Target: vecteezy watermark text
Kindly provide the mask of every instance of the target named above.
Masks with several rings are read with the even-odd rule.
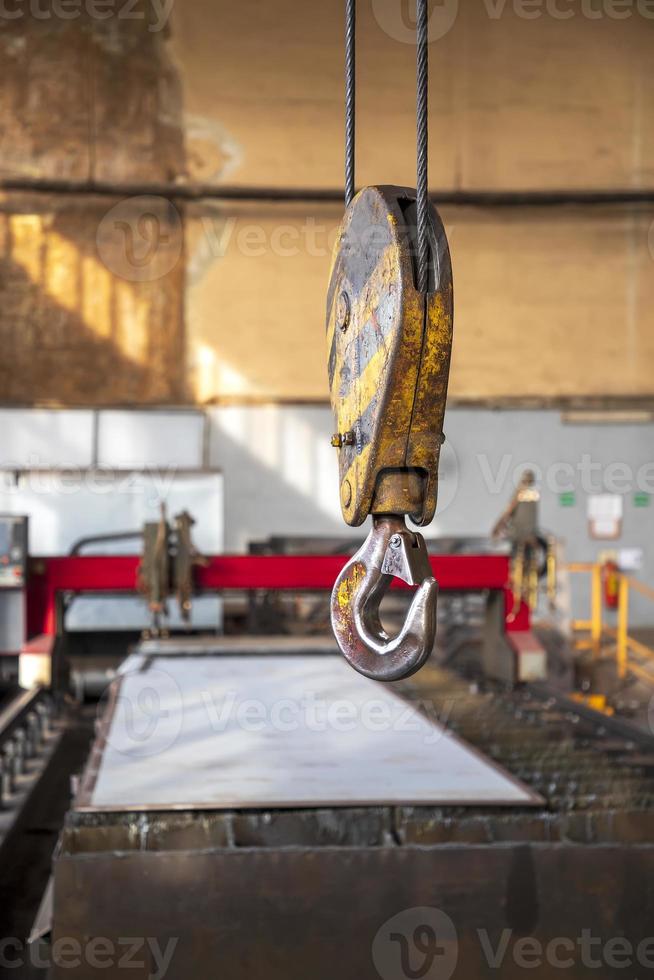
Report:
[[[646,936],[639,941],[620,936],[599,936],[590,928],[581,928],[578,935],[554,936],[543,938],[515,933],[510,927],[494,933],[479,927],[467,938],[466,949],[478,942],[479,950],[474,958],[502,977],[508,968],[513,976],[515,968],[527,970],[577,970],[581,968],[596,971],[619,970],[652,971],[654,967],[654,936]],[[384,980],[449,980],[454,976],[459,956],[459,939],[453,919],[441,909],[432,907],[415,907],[401,911],[382,923],[371,942],[371,957],[377,973]]]
[[[60,970],[79,970],[85,966],[93,970],[120,969],[139,970],[139,976],[146,976],[151,980],[164,980],[170,967],[179,940],[176,936],[165,941],[154,937],[119,937],[115,939],[95,935],[83,941],[75,937],[58,937],[51,945],[42,943],[26,943],[17,938],[9,937],[0,940],[0,969],[8,971],[24,971],[27,966],[40,970],[50,970],[54,965]]]
[[[164,29],[170,17],[174,0],[114,0],[0,0],[0,20],[15,21],[27,17],[37,21],[59,20],[64,21],[74,21],[83,16],[101,22],[113,19],[124,21],[141,21],[147,23],[147,30],[153,34]]]
[[[22,495],[26,492],[39,496],[55,495],[72,496],[81,493],[103,496],[145,496],[147,505],[154,506],[167,497],[173,485],[178,472],[178,466],[146,467],[139,470],[122,470],[109,467],[93,467],[89,468],[66,465],[41,468],[40,457],[30,453],[27,458],[19,463],[4,462],[0,479],[0,490],[4,496]]]
[[[553,969],[568,970],[580,965],[590,970],[613,969],[654,969],[654,937],[647,937],[636,944],[621,936],[605,939],[594,934],[590,928],[583,928],[577,937],[554,937],[545,942],[531,936],[514,937],[513,929],[504,929],[498,939],[493,941],[486,930],[478,930],[477,935],[487,964],[493,969],[501,970],[509,959],[518,967],[528,970],[545,967]]]
[[[654,22],[654,0],[481,0],[477,8],[491,21],[499,21],[505,17],[511,16],[523,21],[535,21],[546,18],[564,23],[576,18],[592,21],[605,20],[623,21],[637,17]],[[377,22],[386,35],[399,42],[414,45],[416,32],[415,0],[372,0],[373,13]],[[428,37],[430,43],[446,36],[457,23],[461,0],[438,0],[429,6]]]
[[[442,738],[442,727],[430,725],[426,718],[435,706],[428,700],[392,705],[388,700],[371,698],[359,703],[346,698],[327,699],[318,697],[313,691],[306,691],[298,698],[282,698],[269,703],[253,698],[240,698],[236,691],[229,691],[223,698],[215,699],[210,690],[202,692],[202,698],[213,732],[221,732],[232,726],[256,733],[268,728],[283,732],[292,732],[303,729],[315,732],[332,731],[346,733],[361,729],[371,732],[417,732],[422,734],[426,744],[432,744]],[[439,721],[444,721],[452,705],[445,703]]]
[[[565,493],[580,490],[587,494],[598,494],[604,492],[612,494],[623,494],[637,491],[654,495],[654,460],[644,462],[637,466],[618,460],[607,462],[595,459],[588,453],[584,453],[575,461],[554,460],[545,466],[530,460],[518,460],[511,454],[503,454],[498,463],[484,452],[475,455],[485,489],[490,496],[503,493],[510,487],[515,487],[526,469],[533,470],[538,485],[554,493]]]
[[[234,689],[219,695],[205,687],[192,709],[197,714],[201,704],[207,728],[216,735],[235,730],[256,734],[264,731],[286,733],[301,732],[346,734],[351,733],[411,732],[427,745],[434,745],[442,738],[454,703],[447,699],[437,705],[428,699],[412,702],[391,702],[387,699],[373,697],[360,701],[343,698],[322,698],[309,689],[298,695],[265,701],[257,698],[244,698]],[[135,672],[112,683],[100,703],[99,716],[101,720],[107,698],[115,697],[115,706],[111,725],[104,733],[114,750],[135,757],[146,757],[159,754],[174,745],[181,733],[184,721],[184,701],[181,690],[174,677],[162,668],[145,673]]]
[[[170,273],[184,255],[181,213],[171,200],[160,196],[140,195],[125,198],[106,212],[99,222],[96,237],[97,254],[104,266],[112,273],[128,281],[140,282],[155,281]],[[202,264],[222,259],[229,253],[248,259],[259,259],[267,255],[290,259],[300,256],[316,259],[329,259],[339,236],[339,222],[335,219],[321,219],[309,214],[296,221],[281,222],[275,221],[247,222],[225,210],[201,215],[194,218],[200,234],[189,262],[193,264],[193,255]],[[381,226],[367,226],[361,229],[347,229],[339,243],[342,249],[356,251],[381,251],[388,245],[388,232]],[[446,230],[448,241],[452,242],[455,227],[448,223]]]

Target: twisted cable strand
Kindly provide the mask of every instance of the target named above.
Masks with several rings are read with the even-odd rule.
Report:
[[[345,203],[347,207],[354,196],[355,190],[355,47],[356,12],[356,0],[346,0],[345,74]]]
[[[417,0],[417,163],[417,250],[418,289],[423,293],[428,291],[429,254],[428,227],[428,52],[428,0]]]

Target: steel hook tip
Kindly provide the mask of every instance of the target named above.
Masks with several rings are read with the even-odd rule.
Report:
[[[392,681],[410,676],[422,666],[432,652],[436,630],[436,610],[438,586],[432,572],[424,540],[420,534],[409,532],[401,515],[373,516],[373,527],[364,544],[344,567],[335,583],[331,598],[331,621],[335,637],[342,654],[355,669],[366,676],[381,681]],[[409,584],[418,586],[403,626],[398,635],[392,638],[383,630],[378,608],[394,576],[401,578]]]

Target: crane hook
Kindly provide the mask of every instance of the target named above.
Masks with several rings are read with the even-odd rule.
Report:
[[[382,681],[392,681],[410,676],[422,666],[432,651],[436,630],[436,607],[438,586],[433,574],[422,534],[409,532],[402,515],[373,515],[373,528],[363,545],[344,567],[334,585],[331,600],[331,621],[338,646],[345,657],[356,670],[368,677]],[[394,576],[418,587],[402,628],[397,637],[391,638],[382,627],[378,608]]]

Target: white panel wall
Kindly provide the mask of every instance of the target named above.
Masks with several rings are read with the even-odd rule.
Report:
[[[27,514],[30,519],[30,553],[48,555],[66,554],[79,538],[104,533],[140,529],[145,522],[158,520],[160,502],[165,501],[170,517],[185,508],[197,519],[192,538],[201,553],[221,553],[224,544],[223,495],[222,475],[204,469],[205,414],[197,411],[101,411],[0,410],[0,512]],[[68,629],[144,628],[150,621],[144,600],[136,597],[100,598],[87,596],[75,599],[67,614]],[[205,628],[216,628],[221,620],[222,601],[216,596],[204,596],[193,604],[193,626]],[[139,539],[94,548],[115,553],[139,553],[141,548]],[[175,601],[169,604],[169,626],[181,626]]]
[[[343,523],[340,510],[336,451],[330,444],[333,424],[330,411],[326,407],[265,405],[256,407],[240,406],[209,408],[209,465],[218,467],[225,473],[225,513],[226,547],[227,551],[243,551],[250,540],[265,538],[272,534],[343,535],[350,533],[361,536],[361,531],[348,529]]]
[[[16,484],[7,473],[0,483],[0,512],[29,515],[29,546],[31,555],[65,555],[79,538],[98,534],[140,529],[145,522],[158,520],[160,501],[165,502],[170,517],[185,508],[197,519],[192,533],[198,548],[207,553],[220,553],[223,548],[223,496],[222,475],[215,473],[184,474],[147,472],[126,472],[111,476],[94,471],[79,471],[71,473],[29,471],[22,474]],[[118,543],[110,549],[115,553],[139,553],[139,541]]]
[[[64,551],[81,535],[139,526],[145,519],[156,517],[158,499],[167,493],[171,512],[184,506],[198,517],[197,538],[200,550],[219,551],[224,543],[226,551],[243,551],[249,542],[275,533],[362,537],[366,529],[349,529],[343,524],[339,505],[336,453],[330,446],[332,419],[329,407],[263,405],[254,407],[214,407],[205,414],[195,411],[106,412],[26,410],[0,410],[0,471],[0,509],[32,515],[31,552],[54,553]],[[644,565],[638,576],[654,584],[654,424],[565,424],[558,411],[517,411],[450,409],[446,415],[446,442],[441,461],[439,509],[428,535],[488,534],[521,472],[528,464],[541,473],[542,525],[564,540],[570,560],[591,561],[608,548],[644,550]],[[624,509],[622,535],[616,543],[592,541],[587,530],[588,495],[604,491],[621,493]],[[96,473],[77,470],[67,475],[34,472],[43,467],[89,467],[94,460],[110,471],[133,467],[147,471],[138,478],[108,486]],[[198,474],[184,483],[181,472],[206,467],[224,471],[224,498]],[[634,597],[634,622],[654,623],[654,609]],[[636,506],[636,493],[652,492],[651,506]],[[561,491],[574,491],[574,505],[562,506]],[[578,590],[576,615],[582,615],[585,598]],[[15,485],[14,471],[23,468],[31,469]]]
[[[654,585],[654,423],[609,424],[566,424],[557,410],[519,411],[451,408],[447,411],[439,480],[439,505],[435,521],[425,532],[427,536],[487,535],[511,495],[521,472],[529,465],[539,473],[542,498],[542,526],[564,540],[568,560],[591,561],[608,549],[642,548],[645,562],[637,576]],[[329,407],[259,406],[210,408],[209,462],[225,472],[226,550],[243,550],[250,540],[285,534],[364,536],[368,528],[348,529],[342,522],[339,503],[336,453],[329,444],[333,424]],[[621,538],[613,543],[593,540],[588,533],[587,510],[588,496],[601,492],[617,492],[623,497],[624,517]],[[634,595],[632,610],[634,623],[654,624],[654,605]],[[575,615],[587,618],[587,587],[574,579]],[[649,506],[637,507],[635,495],[647,491],[653,495]],[[573,506],[563,506],[561,492],[574,492]]]
[[[205,417],[203,413],[188,411],[102,411],[98,413],[97,436],[97,462],[99,466],[124,469],[158,467],[174,467],[180,469],[202,468],[204,439]]]
[[[94,457],[94,412],[84,410],[0,409],[0,469],[30,469],[74,466],[87,467],[92,465]]]
[[[144,469],[150,467],[173,466],[180,470],[202,468],[204,460],[205,415],[197,411],[113,411],[30,409],[0,409],[0,470],[65,468],[97,466],[120,469]]]

